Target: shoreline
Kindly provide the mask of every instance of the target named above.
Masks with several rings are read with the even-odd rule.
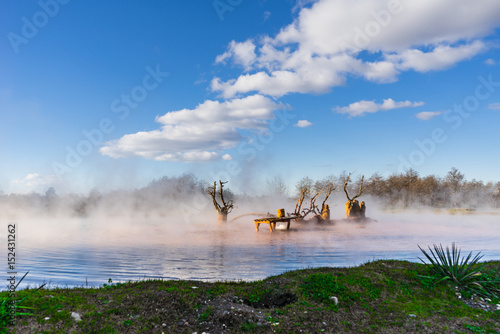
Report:
[[[25,301],[23,306],[35,307],[33,316],[17,316],[15,327],[9,327],[10,332],[37,333],[86,333],[90,332],[109,333],[261,333],[331,333],[338,332],[399,333],[403,332],[446,333],[456,331],[465,333],[474,328],[491,333],[500,331],[500,310],[483,310],[480,302],[472,300],[467,304],[465,295],[459,298],[453,286],[443,283],[436,285],[418,277],[429,273],[425,265],[408,261],[388,260],[378,260],[351,267],[329,267],[295,270],[251,282],[207,282],[187,280],[148,280],[126,283],[109,282],[98,288],[68,288],[42,289]],[[500,276],[500,260],[484,262],[486,271]],[[19,290],[17,294],[21,297],[30,290]]]

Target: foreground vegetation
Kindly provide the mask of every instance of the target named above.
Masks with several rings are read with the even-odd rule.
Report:
[[[34,314],[18,316],[15,326],[6,327],[3,332],[12,333],[190,333],[335,333],[340,332],[363,333],[500,333],[500,300],[494,297],[489,301],[457,288],[452,279],[433,284],[441,278],[427,265],[402,261],[382,260],[351,268],[322,268],[293,271],[254,282],[224,282],[208,283],[196,281],[172,281],[150,280],[131,283],[106,284],[100,288],[42,289],[22,302]],[[486,262],[481,272],[482,280],[496,281],[500,276],[500,262]],[[32,290],[18,291],[18,298],[28,295]],[[8,292],[1,292],[0,297],[5,299]]]

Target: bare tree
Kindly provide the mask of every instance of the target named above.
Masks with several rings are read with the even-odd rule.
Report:
[[[307,189],[302,189],[296,204],[293,215],[296,216],[302,216],[302,213],[301,213],[303,202],[305,198],[305,195],[307,191]]]
[[[319,214],[318,210],[318,206],[315,203],[315,202],[323,190],[324,189],[322,189],[313,196],[310,201],[310,205],[309,208],[303,210],[302,215],[304,217],[306,217],[308,214],[313,213],[315,216]]]
[[[266,185],[267,191],[270,196],[283,198],[288,196],[289,192],[289,189],[282,177],[278,176],[276,176],[272,179],[266,179]]]
[[[297,195],[300,195],[305,189],[305,197],[310,197],[312,193],[313,184],[313,180],[312,179],[308,177],[304,177],[297,183],[296,187]]]
[[[500,183],[499,181],[496,185],[496,189],[494,195],[495,204],[495,208],[497,208],[499,207],[500,197]]]
[[[362,195],[364,188],[363,189],[364,174],[360,181],[360,185],[359,189],[358,194],[353,197],[352,199],[350,198],[347,190],[347,186],[350,180],[351,173],[350,172],[344,183],[344,191],[348,200],[345,205],[345,210],[346,218],[355,217],[364,217],[366,208],[364,201],[360,203],[355,199]]]
[[[329,207],[326,203],[329,197],[335,188],[333,183],[329,183],[323,188],[321,190],[317,191],[315,195],[311,197],[309,204],[309,208],[306,208],[301,211],[304,199],[308,189],[306,188],[302,189],[302,191],[296,205],[294,214],[299,215],[303,218],[312,213],[318,221],[326,220],[330,220],[330,212]],[[320,195],[325,189],[325,197],[321,205],[320,209],[316,203],[316,201]]]
[[[219,204],[216,198],[217,190],[217,183],[215,180],[213,187],[209,187],[207,193],[212,197],[213,203],[215,208],[218,213],[218,222],[227,222],[227,215],[232,211],[234,204],[233,200],[226,201],[224,200],[223,187],[227,182],[223,182],[219,180],[220,187],[218,193],[222,204]]]
[[[450,196],[449,200],[453,207],[458,207],[461,202],[459,198],[461,193],[461,189],[463,185],[464,178],[465,178],[464,174],[460,173],[457,168],[453,167],[448,173],[446,177],[446,184],[450,193],[449,196]]]
[[[328,199],[331,194],[336,188],[333,183],[330,182],[326,187],[325,196],[321,206],[321,219],[324,220],[330,220],[330,211],[328,203],[327,205],[326,203]]]

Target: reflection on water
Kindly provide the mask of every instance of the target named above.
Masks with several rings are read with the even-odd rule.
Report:
[[[103,220],[98,221],[80,220],[19,222],[18,273],[30,271],[25,283],[36,286],[48,281],[52,286],[97,286],[107,282],[110,277],[115,283],[148,278],[213,280],[254,280],[296,269],[327,266],[353,266],[377,259],[395,259],[418,261],[420,254],[417,245],[426,246],[437,242],[449,246],[454,240],[464,252],[480,251],[485,255],[483,260],[500,259],[500,216],[388,215],[378,214],[377,220],[366,223],[339,221],[326,225],[311,223],[299,225],[292,222],[291,230],[271,233],[264,226],[256,233],[251,219],[237,221],[224,226],[200,225],[180,226],[167,221],[112,222]]]

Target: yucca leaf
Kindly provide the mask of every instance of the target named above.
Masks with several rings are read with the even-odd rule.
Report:
[[[434,244],[432,249],[428,246],[429,252],[418,246],[427,259],[431,263],[426,263],[422,258],[418,257],[420,261],[429,267],[438,277],[435,284],[448,280],[452,281],[462,289],[474,291],[475,293],[486,296],[500,297],[494,294],[500,292],[497,287],[500,286],[500,278],[493,281],[482,281],[482,272],[484,265],[477,264],[483,257],[480,252],[474,256],[471,251],[467,256],[462,256],[461,251],[453,241],[450,249],[447,245],[445,249],[441,244],[438,245]],[[426,278],[436,278],[427,276]]]

